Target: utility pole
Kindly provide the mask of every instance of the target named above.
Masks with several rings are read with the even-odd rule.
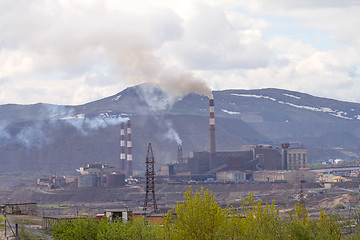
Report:
[[[151,143],[149,143],[147,153],[146,162],[145,160],[146,168],[146,192],[144,204],[143,211],[147,211],[147,210],[152,204],[153,212],[158,212],[157,203],[156,205],[155,188],[155,168],[154,170],[155,160],[153,154]]]
[[[301,189],[299,193],[299,203],[300,205],[304,205],[305,207],[305,202],[304,195],[303,186],[301,182]]]

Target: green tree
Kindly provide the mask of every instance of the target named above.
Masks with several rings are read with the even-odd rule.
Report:
[[[342,231],[345,227],[340,224],[345,220],[333,215],[329,215],[325,212],[321,210],[319,219],[313,219],[309,217],[307,209],[302,205],[296,204],[288,217],[279,215],[279,208],[275,206],[274,200],[271,204],[264,204],[261,200],[257,201],[254,199],[254,195],[250,194],[242,200],[242,205],[238,210],[231,207],[223,209],[216,203],[214,195],[207,190],[202,189],[194,193],[191,189],[185,193],[183,202],[177,204],[174,211],[170,211],[168,215],[163,222],[162,235],[162,239],[252,239],[308,239],[341,239],[343,235]]]
[[[86,239],[117,240],[128,239],[132,240],[143,239],[162,239],[166,240],[171,239],[180,240],[193,239],[209,240],[216,239],[264,239],[268,240],[277,239],[281,240],[306,239],[341,239],[345,236],[345,232],[354,232],[350,226],[356,225],[359,214],[355,215],[353,221],[346,221],[336,215],[329,215],[325,211],[321,211],[318,219],[310,218],[305,206],[296,204],[287,217],[279,214],[279,208],[275,206],[274,200],[271,204],[265,204],[260,200],[255,200],[252,194],[242,200],[240,208],[227,207],[223,210],[215,200],[215,195],[208,190],[202,189],[193,193],[191,188],[185,193],[183,202],[177,204],[174,210],[169,212],[164,219],[162,227],[151,225],[143,218],[135,219],[126,223],[119,221],[111,222],[106,219],[100,221],[90,217],[76,219],[70,222],[66,221],[59,222],[55,225],[53,233],[54,239]],[[359,239],[360,234],[356,232],[346,237],[350,239]]]
[[[238,235],[236,239],[285,239],[285,233],[283,227],[285,223],[283,219],[279,214],[279,209],[275,205],[274,201],[270,204],[264,204],[261,200],[257,201],[254,199],[254,195],[251,194],[247,197],[243,198],[241,207],[237,213],[236,221],[238,221],[236,224],[236,231]]]
[[[0,226],[4,226],[6,224],[4,222],[6,221],[6,217],[5,217],[1,215],[0,216]]]
[[[137,218],[132,221],[128,221],[126,224],[119,220],[114,221],[116,222],[103,221],[97,235],[97,239],[102,240],[134,240],[141,239],[154,240],[158,239],[158,235],[160,234],[160,227],[157,225],[149,225],[144,218]]]
[[[341,230],[345,226],[342,226],[343,219],[338,216],[334,215],[328,215],[326,212],[321,210],[319,219],[313,219],[309,218],[307,209],[304,205],[296,204],[293,210],[289,214],[289,218],[287,226],[287,231],[291,239],[341,239],[343,235]]]
[[[200,191],[193,192],[191,188],[185,192],[184,201],[176,205],[174,212],[171,211],[165,219],[162,238],[167,239],[199,239],[203,240],[214,239],[224,239],[219,235],[221,232],[220,230],[226,227],[229,217],[229,213],[228,209],[223,210],[215,200],[215,195],[207,190],[205,191],[202,187]],[[176,218],[174,215],[175,212]]]
[[[160,230],[159,226],[155,225],[149,225],[144,218],[140,218],[124,223],[120,220],[116,220],[113,222],[108,221],[107,219],[99,220],[92,217],[88,217],[86,218],[78,218],[71,221],[62,220],[55,224],[52,235],[55,239],[67,240],[74,239],[83,239],[118,240],[129,240],[146,239],[153,240],[158,239],[158,235],[160,234]]]
[[[52,235],[55,239],[68,240],[75,239],[79,240],[83,239],[84,240],[88,240],[97,239],[98,226],[100,222],[99,220],[92,218],[94,217],[90,217],[84,218],[80,217],[69,221],[65,220],[61,220],[57,222],[54,226],[53,230]]]

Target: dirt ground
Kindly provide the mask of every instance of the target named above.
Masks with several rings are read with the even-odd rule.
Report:
[[[254,195],[256,199],[260,199],[264,202],[270,203],[274,200],[276,205],[285,211],[292,208],[294,204],[301,201],[306,205],[310,212],[317,212],[321,209],[334,212],[334,208],[342,204],[347,211],[360,208],[358,188],[359,183],[353,182],[351,183],[334,183],[332,188],[326,189],[319,184],[290,184],[286,183],[238,184],[194,184],[190,185],[182,184],[177,185],[164,183],[156,185],[156,197],[158,206],[165,211],[175,206],[177,202],[183,201],[184,192],[191,187],[194,192],[202,188],[208,189],[216,195],[216,199],[220,205],[225,207],[229,204],[235,207],[240,206],[242,198],[246,197],[250,193]],[[94,214],[103,213],[105,209],[128,208],[135,210],[140,210],[144,203],[145,194],[144,187],[142,184],[113,188],[98,187],[90,188],[79,188],[71,187],[53,190],[44,187],[34,186],[23,186],[15,187],[9,190],[0,192],[0,203],[38,202],[38,216],[55,216],[64,215],[75,216],[81,214]]]

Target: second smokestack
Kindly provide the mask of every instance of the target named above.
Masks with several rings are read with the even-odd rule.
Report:
[[[127,176],[129,177],[133,175],[132,162],[132,149],[131,132],[131,123],[129,119],[127,122]]]
[[[216,151],[215,134],[215,126],[214,109],[214,100],[212,96],[209,100],[209,112],[210,116],[209,120],[210,134],[210,155],[215,155]]]

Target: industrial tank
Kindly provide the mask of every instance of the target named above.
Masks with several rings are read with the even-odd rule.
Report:
[[[115,173],[117,174],[108,174],[106,177],[106,183],[107,187],[116,187],[125,186],[125,174]]]

